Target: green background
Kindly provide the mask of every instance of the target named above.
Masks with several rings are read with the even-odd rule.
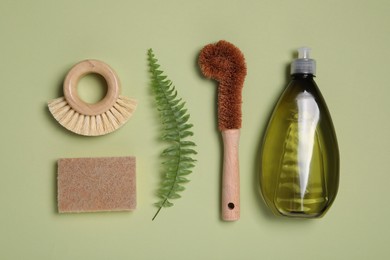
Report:
[[[390,4],[389,0],[299,1],[214,1],[208,0],[186,1],[68,1],[29,1],[1,0],[0,5],[0,106],[1,110],[0,259],[301,259],[386,259],[390,258],[389,191],[390,177],[388,163],[390,152],[389,124]],[[338,137],[341,156],[341,176],[338,197],[326,217],[316,220],[299,220],[278,218],[271,215],[258,192],[258,152],[265,125],[276,101],[287,83],[286,71],[296,48],[309,45],[317,62],[317,82],[331,112]],[[202,46],[221,39],[228,40],[240,48],[246,57],[248,72],[243,92],[243,124],[240,147],[241,193],[241,220],[228,224],[220,220],[221,139],[216,127],[216,83],[202,78],[197,65],[197,57]],[[138,110],[126,125],[114,133],[101,137],[84,137],[73,134],[60,126],[47,110],[46,101],[62,95],[62,82],[71,66],[86,58],[100,59],[112,66],[121,79],[123,95],[136,98],[139,102]],[[165,146],[158,140],[160,125],[150,90],[146,51],[153,48],[165,72],[174,82],[180,95],[187,103],[194,129],[198,162],[181,199],[175,201],[174,207],[162,211],[155,221],[150,221],[157,209],[152,205],[157,200],[155,192],[159,184],[159,154]],[[56,159],[68,157],[137,156],[137,209],[133,212],[73,214],[58,215],[56,205]],[[80,91],[88,100],[102,84],[90,75],[81,82]]]

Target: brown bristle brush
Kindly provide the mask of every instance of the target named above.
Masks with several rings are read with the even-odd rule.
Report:
[[[81,135],[90,136],[95,136],[104,135],[112,132],[119,128],[131,117],[137,106],[137,100],[120,95],[120,84],[119,79],[114,70],[102,61],[94,60],[85,60],[76,64],[68,73],[65,79],[63,87],[64,91],[64,97],[57,98],[48,102],[48,106],[49,110],[57,121],[68,130]],[[77,86],[80,79],[88,73],[93,73],[101,75],[107,81],[107,95],[101,100],[94,104],[90,104],[83,101],[78,95]]]
[[[240,216],[239,162],[238,155],[238,151],[240,132],[242,117],[241,107],[242,103],[242,90],[244,81],[247,71],[244,57],[241,51],[235,46],[227,41],[222,40],[214,44],[207,45],[201,50],[198,62],[201,70],[205,77],[214,79],[219,82],[218,91],[218,127],[221,132],[224,146],[222,185],[222,219],[228,221],[238,220]]]

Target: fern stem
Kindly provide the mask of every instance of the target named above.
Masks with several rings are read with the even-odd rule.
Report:
[[[161,210],[163,206],[160,206],[152,219],[153,222],[154,220],[157,216]],[[167,199],[165,199],[162,205],[164,205],[166,203]]]

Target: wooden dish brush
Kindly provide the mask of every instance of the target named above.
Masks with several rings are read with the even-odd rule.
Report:
[[[103,62],[96,60],[84,60],[77,64],[70,70],[65,79],[63,87],[64,93],[64,97],[57,98],[48,102],[48,107],[51,113],[58,122],[67,129],[78,134],[88,136],[96,136],[108,134],[122,126],[132,115],[137,105],[137,100],[120,95],[120,85],[118,77],[112,68]],[[82,77],[90,73],[95,73],[103,76],[107,83],[107,95],[101,100],[93,105],[82,101],[78,95],[77,88],[77,84]]]
[[[240,202],[239,167],[238,150],[241,124],[242,120],[241,103],[242,105],[242,89],[247,70],[244,57],[240,50],[232,44],[222,40],[214,44],[207,45],[201,50],[198,62],[201,70],[205,77],[214,79],[219,82],[218,93],[218,127],[221,132],[224,146],[223,172],[222,175],[222,219],[228,221],[238,220],[240,216]]]

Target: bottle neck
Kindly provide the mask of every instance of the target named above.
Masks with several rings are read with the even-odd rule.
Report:
[[[315,76],[313,74],[305,73],[294,73],[296,74],[291,74],[291,78],[294,80],[305,79],[313,79]]]

